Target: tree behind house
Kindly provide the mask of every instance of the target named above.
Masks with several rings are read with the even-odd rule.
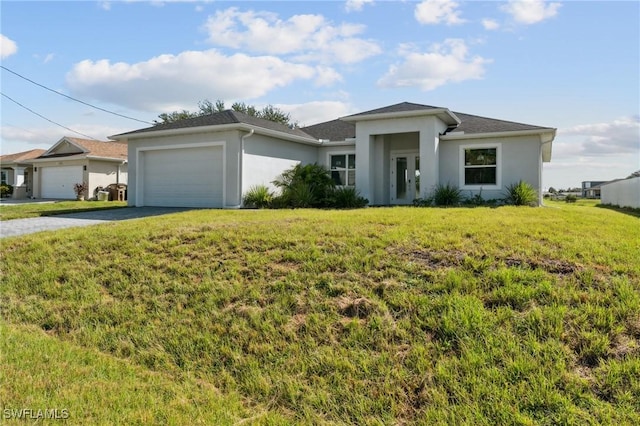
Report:
[[[236,102],[232,104],[231,109],[248,115],[282,124],[291,127],[297,127],[297,122],[292,122],[289,114],[270,104],[259,110],[254,105],[248,105],[243,102]],[[154,120],[155,125],[162,124],[172,123],[180,120],[198,117],[212,114],[226,110],[224,101],[218,100],[214,103],[207,99],[198,102],[199,111],[195,112],[191,112],[187,110],[177,111],[169,113],[163,113],[158,115],[158,120]]]

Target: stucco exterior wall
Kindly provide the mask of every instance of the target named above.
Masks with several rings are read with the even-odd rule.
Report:
[[[601,186],[601,202],[604,204],[617,205],[615,206],[625,207],[640,208],[640,177],[634,177],[636,178],[627,179],[605,184]]]
[[[223,142],[225,147],[226,177],[226,206],[233,206],[239,198],[239,185],[238,178],[240,147],[240,138],[243,133],[235,130],[218,132],[207,132],[192,134],[181,134],[166,136],[130,139],[128,143],[128,156],[129,160],[128,169],[128,206],[136,206],[136,197],[138,177],[138,170],[140,158],[137,154],[140,148],[169,147],[192,144]],[[189,173],[189,169],[177,168],[173,170],[168,170],[168,173]]]
[[[95,189],[99,186],[103,188],[111,184],[119,183],[123,184],[127,184],[127,164],[96,160],[89,160],[88,173],[88,197],[93,199]]]
[[[271,182],[288,169],[300,163],[305,164],[318,162],[318,147],[278,139],[260,134],[255,134],[245,139],[242,170],[242,187],[241,196],[253,186],[258,185],[265,185],[274,190],[274,186]],[[238,199],[236,205],[241,205],[241,199]]]
[[[485,200],[504,198],[505,188],[510,185],[516,183],[520,180],[526,181],[539,191],[538,170],[540,159],[540,140],[538,135],[498,138],[485,138],[454,140],[441,139],[440,146],[440,170],[439,175],[441,184],[452,184],[460,188],[464,186],[461,172],[463,157],[460,146],[481,146],[500,145],[500,157],[499,161],[500,185],[499,189],[492,189],[482,188],[482,196]],[[477,189],[463,189],[463,194],[466,198],[481,192]],[[432,186],[429,191],[433,190]]]

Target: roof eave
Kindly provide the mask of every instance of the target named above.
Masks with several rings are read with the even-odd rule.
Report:
[[[30,163],[39,163],[55,161],[59,161],[80,160],[85,159],[87,158],[87,154],[83,153],[79,154],[71,154],[68,156],[64,156],[48,157],[50,158],[45,157],[29,160]]]
[[[441,140],[477,139],[496,137],[527,136],[525,135],[538,135],[551,134],[551,139],[547,142],[551,142],[555,137],[556,129],[552,128],[541,128],[539,129],[534,129],[513,131],[491,132],[475,133],[453,132],[447,133],[441,136]]]
[[[153,131],[153,130],[144,132],[127,134],[121,134],[109,136],[110,139],[117,140],[125,140],[140,139],[152,137],[158,137],[173,136],[199,133],[216,132],[232,130],[248,131],[253,130],[257,133],[269,136],[279,137],[278,138],[311,145],[316,145],[320,144],[317,140],[310,137],[306,138],[301,136],[294,135],[244,123],[230,123],[228,124],[222,124],[203,126],[190,127]]]
[[[393,112],[361,115],[353,115],[339,118],[342,120],[348,122],[368,121],[375,120],[389,119],[406,118],[435,115],[448,125],[459,125],[462,121],[452,112],[446,108],[434,108],[434,109]]]
[[[108,161],[111,162],[125,163],[129,160],[126,158],[111,157],[103,156],[97,156],[89,155],[85,158],[92,160]]]

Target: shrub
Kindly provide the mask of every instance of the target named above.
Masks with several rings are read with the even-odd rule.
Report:
[[[418,198],[413,200],[412,204],[416,207],[428,207],[433,205],[433,197],[429,197],[425,198]]]
[[[6,184],[1,184],[0,187],[0,196],[4,198],[5,197],[12,195],[14,189],[12,185]]]
[[[465,204],[476,206],[481,206],[485,204],[485,201],[482,196],[482,187],[479,192],[474,195],[469,194],[471,196],[465,200]]]
[[[312,188],[312,184],[301,181],[296,182],[287,189],[285,199],[287,200],[290,207],[299,208],[304,208],[317,207],[321,205],[318,201],[317,197]]]
[[[368,203],[368,199],[361,197],[359,193],[355,188],[351,187],[336,187],[333,192],[330,203],[331,207],[347,209],[348,208],[360,208],[366,206]]]
[[[263,185],[254,185],[246,192],[243,198],[243,203],[245,207],[252,208],[266,208],[270,207],[273,199],[273,195],[267,186]]]
[[[435,205],[440,206],[449,206],[461,204],[460,203],[462,199],[461,190],[454,185],[446,184],[447,185],[438,184],[435,189],[433,195],[433,200]]]
[[[327,206],[335,185],[331,177],[329,170],[323,166],[314,163],[305,165],[299,164],[286,171],[277,179],[272,182],[276,186],[281,189],[284,201],[291,207],[325,207]]]
[[[508,204],[519,206],[527,205],[532,206],[537,205],[537,200],[538,196],[537,192],[532,185],[524,181],[520,180],[518,183],[507,186],[507,191],[505,195],[504,201]]]
[[[565,198],[565,202],[570,203],[575,203],[577,200],[577,196],[573,194],[568,194]]]

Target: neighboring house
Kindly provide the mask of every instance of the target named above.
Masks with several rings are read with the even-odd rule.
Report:
[[[454,112],[449,109],[405,102],[302,128],[291,128],[230,110],[116,135],[110,138],[129,143],[129,204],[137,206],[178,206],[236,208],[242,206],[242,196],[251,186],[259,184],[268,185],[285,170],[299,163],[319,163],[329,168],[336,184],[354,187],[374,205],[390,205],[409,204],[416,198],[428,196],[436,185],[449,183],[461,188],[466,196],[481,193],[485,199],[502,198],[506,187],[521,180],[528,182],[539,191],[542,203],[542,163],[550,161],[556,129],[517,123]]]
[[[33,168],[29,161],[36,158],[46,151],[42,149],[34,149],[32,150],[0,156],[0,179],[2,184],[7,184],[13,186],[13,191],[12,198],[17,199],[24,199],[32,196],[33,182]]]
[[[33,166],[33,194],[34,198],[75,199],[74,184],[85,182],[89,185],[86,197],[93,198],[96,187],[105,187],[111,184],[127,184],[127,144],[119,142],[107,142],[67,137],[63,137],[44,153],[30,161]]]
[[[601,192],[601,185],[608,181],[582,181],[582,189],[581,196],[584,198],[600,198]]]
[[[618,179],[607,182],[601,185],[601,200],[603,204],[640,209],[640,170],[624,179]]]

